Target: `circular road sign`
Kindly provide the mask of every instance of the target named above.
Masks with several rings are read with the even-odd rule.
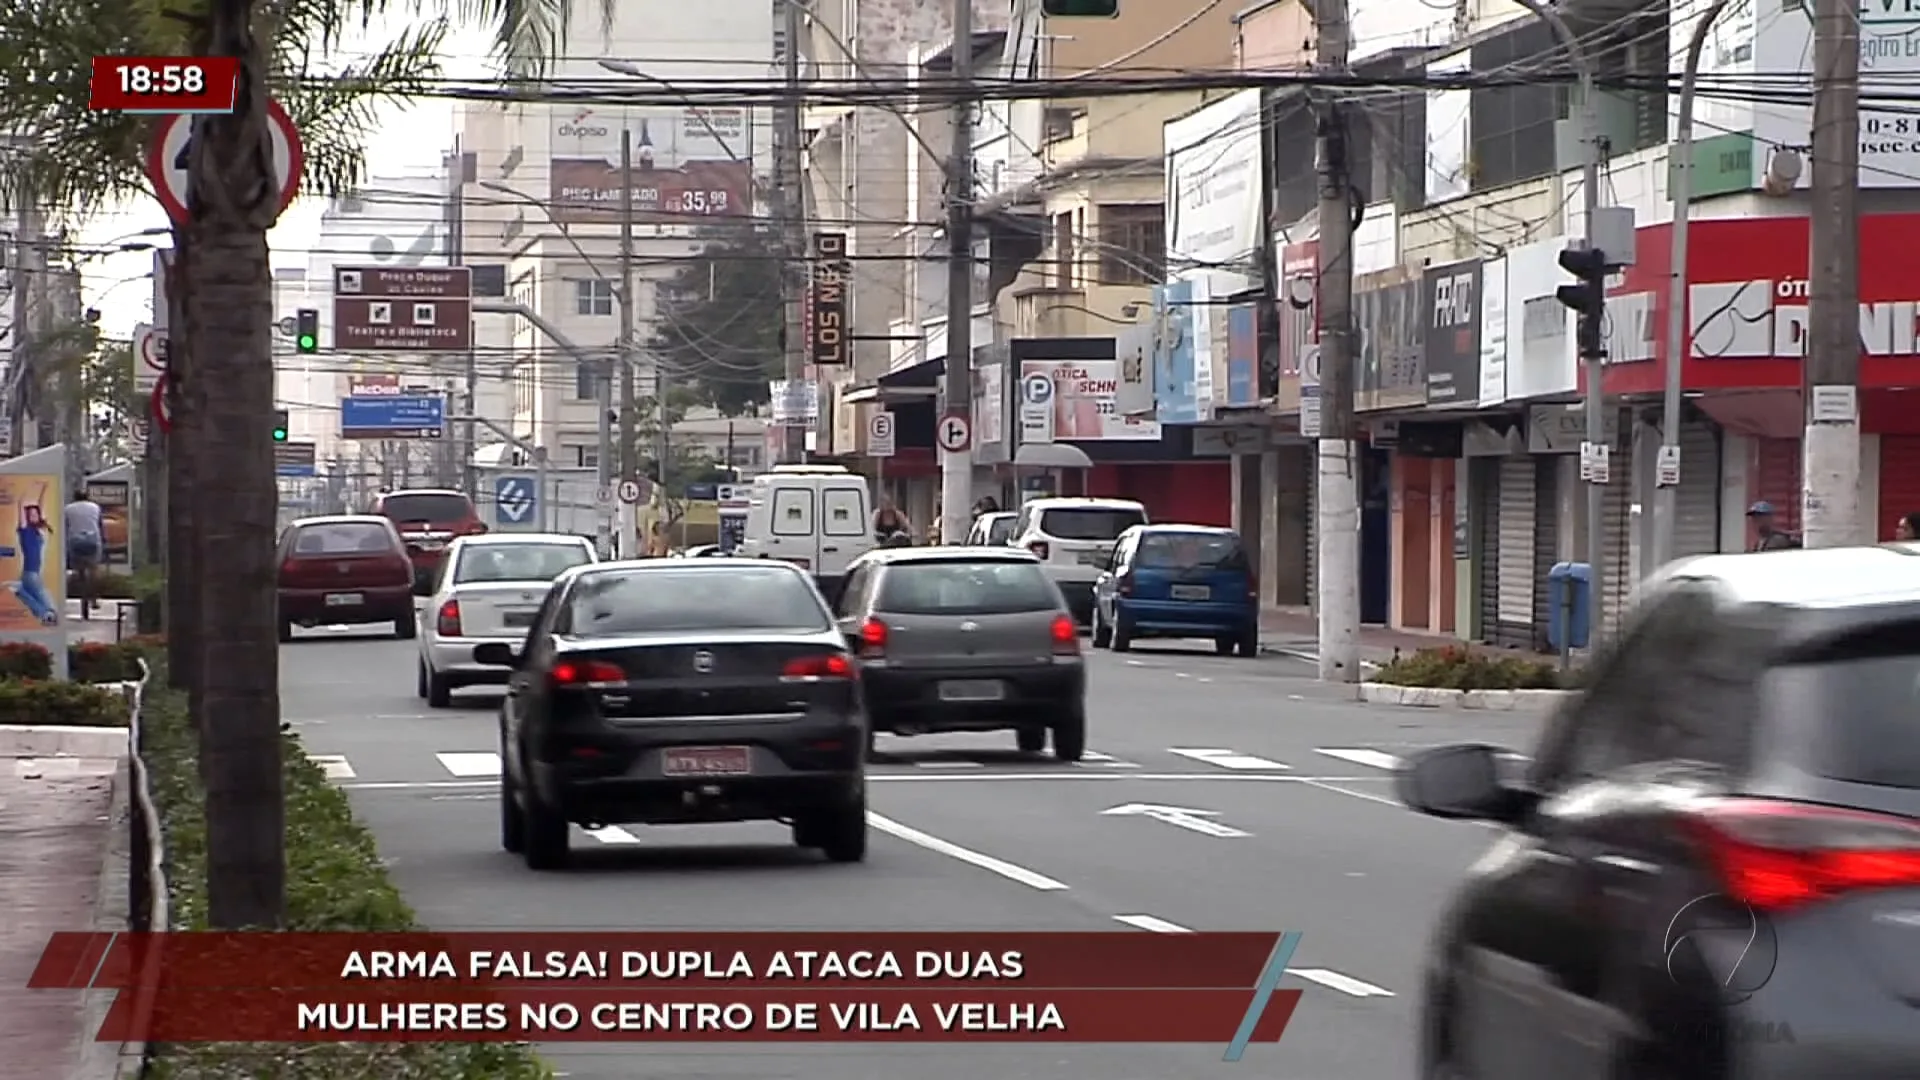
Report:
[[[628,479],[620,482],[617,493],[620,502],[630,505],[637,504],[642,498],[642,486],[637,480]]]
[[[937,430],[937,437],[940,447],[947,452],[959,453],[968,450],[971,444],[971,435],[970,424],[966,418],[955,413],[948,413],[941,417]]]
[[[610,485],[597,488],[595,495],[596,503],[603,507],[612,505],[615,499],[615,491]]]
[[[156,377],[164,374],[167,370],[168,356],[168,338],[166,332],[146,325],[139,336],[136,346],[142,369]]]
[[[1022,400],[1031,405],[1042,405],[1052,401],[1054,394],[1054,383],[1047,374],[1036,373],[1025,376],[1022,380]]]
[[[870,439],[882,441],[892,438],[894,433],[894,419],[891,412],[875,412],[869,418],[869,433]]]
[[[168,398],[169,376],[163,374],[156,382],[151,392],[150,407],[155,425],[162,434],[171,433],[172,420]]]
[[[189,182],[187,164],[193,116],[189,114],[171,114],[161,121],[149,152],[147,172],[159,200],[174,223],[184,225],[189,221],[188,200]],[[267,109],[272,150],[272,166],[280,193],[279,211],[284,211],[297,193],[304,163],[302,146],[293,120],[278,102],[269,100]]]

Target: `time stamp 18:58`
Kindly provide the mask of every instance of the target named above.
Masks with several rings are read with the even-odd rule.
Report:
[[[165,114],[199,113],[223,114],[235,111],[240,61],[235,57],[96,57],[92,67],[89,106],[91,110]]]

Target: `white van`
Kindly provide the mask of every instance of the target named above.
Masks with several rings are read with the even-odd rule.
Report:
[[[751,558],[773,558],[793,563],[811,572],[829,599],[835,598],[850,562],[877,546],[871,527],[873,509],[866,479],[838,465],[780,465],[752,480],[744,536],[735,554]]]
[[[1036,555],[1064,594],[1075,617],[1085,624],[1091,624],[1093,605],[1093,584],[1109,564],[1116,540],[1129,528],[1150,523],[1143,504],[1131,500],[1082,497],[1045,497],[1030,500],[1021,506],[1010,544],[1028,549]]]

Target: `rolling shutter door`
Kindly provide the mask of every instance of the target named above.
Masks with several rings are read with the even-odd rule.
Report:
[[[1897,521],[1907,514],[1920,512],[1920,436],[1882,435],[1880,441],[1879,487],[1877,532],[1875,538],[1880,541],[1892,540]]]
[[[1633,464],[1630,448],[1616,453],[1610,467],[1610,483],[1605,486],[1603,497],[1603,556],[1600,569],[1603,583],[1603,633],[1611,635],[1619,623],[1632,589],[1637,583],[1632,566],[1631,515]]]
[[[1714,553],[1719,550],[1720,494],[1722,467],[1720,432],[1711,421],[1698,420],[1683,424],[1681,431],[1681,474],[1675,500],[1678,519],[1674,527],[1674,557]]]
[[[1536,479],[1535,458],[1528,456],[1507,456],[1497,461],[1497,531],[1494,559],[1497,598],[1489,624],[1492,632],[1488,635],[1495,643],[1529,647],[1533,646],[1536,610],[1535,597]]]
[[[1755,477],[1750,489],[1750,501],[1767,501],[1773,505],[1776,516],[1776,526],[1783,531],[1799,535],[1801,512],[1801,447],[1799,439],[1757,438],[1755,444]]]
[[[1475,607],[1477,612],[1476,635],[1481,641],[1498,642],[1499,576],[1501,543],[1500,482],[1502,459],[1486,457],[1470,459],[1469,478],[1472,515],[1477,534],[1474,538],[1474,579],[1477,585]]]
[[[1304,488],[1306,492],[1305,549],[1305,563],[1304,578],[1306,590],[1307,605],[1311,611],[1317,612],[1319,601],[1317,581],[1318,556],[1317,549],[1317,490],[1318,458],[1317,449],[1309,447],[1308,452],[1298,456],[1305,468]]]
[[[1531,547],[1532,576],[1534,581],[1533,618],[1527,645],[1541,651],[1548,650],[1547,632],[1551,622],[1551,595],[1546,586],[1548,575],[1554,564],[1559,561],[1559,523],[1558,498],[1560,458],[1551,454],[1532,457],[1534,490]]]

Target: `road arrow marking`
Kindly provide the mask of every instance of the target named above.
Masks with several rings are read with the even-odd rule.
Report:
[[[1276,761],[1223,748],[1170,748],[1170,753],[1218,767],[1237,770],[1288,770],[1288,765]]]
[[[1134,803],[1117,806],[1101,811],[1104,816],[1132,816],[1145,817],[1194,832],[1218,838],[1245,838],[1252,834],[1213,820],[1220,815],[1217,811],[1176,807],[1153,804]]]

